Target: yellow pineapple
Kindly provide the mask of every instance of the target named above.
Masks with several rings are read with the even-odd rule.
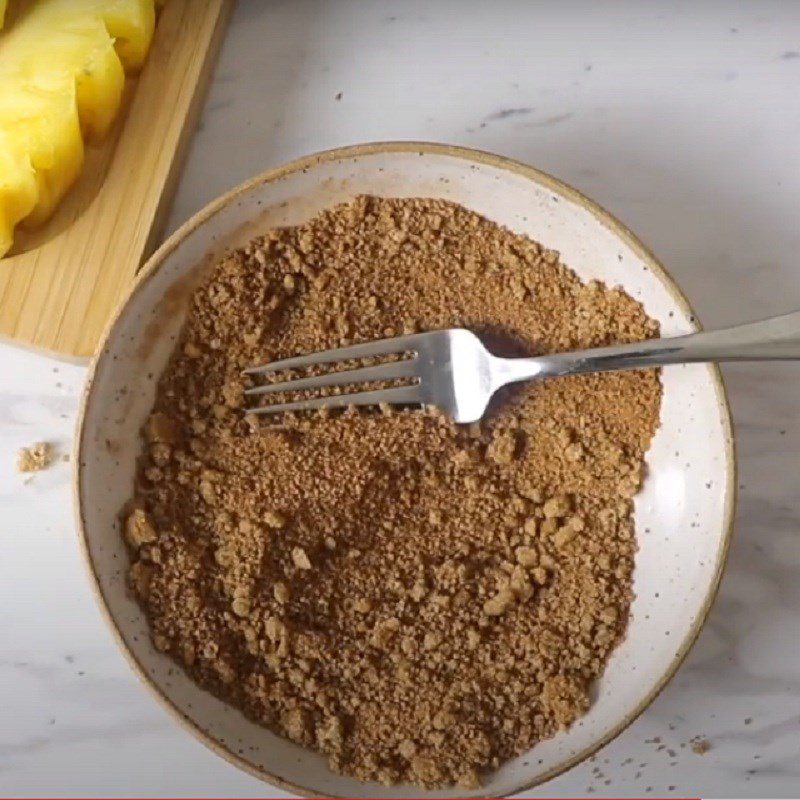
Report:
[[[38,0],[35,9],[62,25],[69,25],[75,20],[93,17],[102,21],[115,41],[115,46],[127,73],[131,73],[139,70],[143,64],[149,48],[155,25],[155,15],[154,0]]]
[[[77,111],[74,85],[70,93],[4,85],[0,84],[0,132],[6,140],[11,140],[18,150],[26,154],[36,174],[37,196],[35,206],[24,219],[25,227],[33,227],[47,220],[64,194],[78,176],[83,162],[84,150]]]
[[[83,162],[83,141],[99,141],[107,133],[119,109],[126,73],[140,69],[150,44],[154,25],[154,0],[31,0],[14,5],[15,14],[0,36],[0,170],[0,257],[11,247],[10,232],[17,223],[33,227],[45,221],[77,177]],[[6,4],[0,0],[0,12]]]
[[[6,134],[0,132],[0,253],[6,252],[13,243],[13,231],[17,223],[31,213],[39,196],[36,174],[28,155],[19,144],[9,139]]]
[[[92,17],[75,21],[54,31],[45,31],[41,22],[34,18],[23,20],[0,54],[0,92],[3,85],[9,84],[69,94],[74,84],[81,127],[90,143],[100,141],[108,131],[118,111],[124,86],[125,76],[112,39],[101,21]],[[39,44],[46,40],[49,57],[46,63],[42,58]]]

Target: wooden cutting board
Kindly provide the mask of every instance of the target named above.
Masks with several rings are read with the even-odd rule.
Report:
[[[148,58],[142,73],[126,86],[126,100],[114,130],[100,148],[87,148],[85,168],[77,184],[72,188],[51,220],[38,231],[17,236],[12,254],[0,260],[0,337],[67,357],[90,357],[110,316],[124,296],[137,270],[157,246],[188,144],[196,124],[215,59],[234,0],[169,0],[161,11]]]

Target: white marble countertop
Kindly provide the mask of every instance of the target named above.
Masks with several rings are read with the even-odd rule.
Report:
[[[464,144],[516,157],[557,175],[605,205],[649,243],[682,285],[706,324],[717,325],[800,308],[800,4],[793,2],[457,2],[453,0],[266,2],[240,0],[169,222],[171,229],[223,190],[262,170],[308,152],[359,141],[412,138]],[[70,466],[62,462],[27,481],[13,468],[17,448],[45,438],[68,452],[84,370],[0,344],[0,796],[283,796],[214,756],[169,719],[129,670],[94,606],[78,553],[71,511]],[[800,765],[800,365],[736,366],[725,370],[737,429],[741,487],[735,539],[721,593],[700,639],[676,678],[637,722],[589,762],[541,788],[538,795],[799,796]],[[708,737],[713,749],[700,757],[686,743],[697,734]]]

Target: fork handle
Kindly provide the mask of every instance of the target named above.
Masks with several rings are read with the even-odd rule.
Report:
[[[800,310],[761,321],[715,331],[703,332],[668,338],[659,338],[632,343],[542,356],[524,359],[502,359],[504,363],[498,372],[505,373],[506,383],[537,377],[559,376],[654,367],[679,363],[739,361],[786,360],[800,359]]]

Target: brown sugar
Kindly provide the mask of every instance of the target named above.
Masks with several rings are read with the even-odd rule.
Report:
[[[38,442],[28,447],[20,448],[17,455],[17,470],[20,472],[34,472],[46,469],[52,462],[54,457],[53,448],[51,444],[47,442]]]
[[[328,757],[331,768],[366,780],[474,788],[484,773],[573,723],[589,706],[589,689],[627,628],[635,547],[631,497],[641,482],[644,456],[658,423],[661,389],[656,371],[581,376],[520,385],[500,394],[480,424],[459,427],[434,409],[368,408],[262,417],[244,414],[242,368],[284,357],[402,333],[457,326],[474,329],[494,352],[507,355],[541,353],[644,339],[658,332],[639,304],[621,290],[581,281],[552,251],[444,200],[360,198],[325,212],[299,227],[274,230],[221,260],[194,296],[182,338],[159,384],[133,500],[123,525],[132,552],[131,585],[148,613],[155,642],[204,686],[268,727]]]
[[[709,740],[703,737],[692,739],[691,748],[694,753],[699,755],[703,755],[713,748]]]

